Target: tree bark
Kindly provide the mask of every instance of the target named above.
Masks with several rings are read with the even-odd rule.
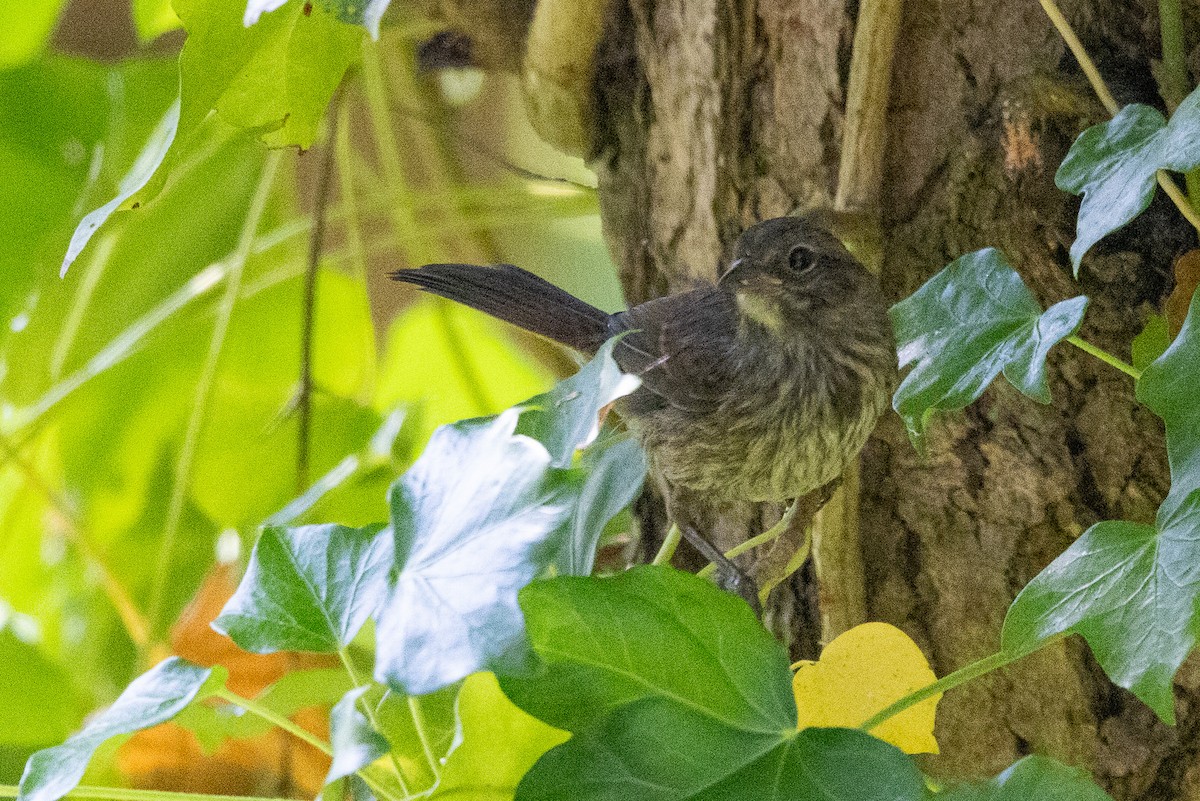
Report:
[[[856,4],[806,0],[615,0],[597,56],[595,153],[606,234],[631,304],[715,276],[739,231],[760,219],[834,204]],[[893,301],[903,298],[959,254],[990,245],[1002,248],[1045,304],[1084,292],[1093,298],[1082,335],[1120,354],[1170,288],[1171,260],[1195,243],[1172,209],[1158,202],[1144,218],[1096,248],[1076,285],[1066,256],[1078,202],[1053,187],[1054,171],[1078,131],[1104,117],[1040,7],[1027,0],[909,0],[905,5],[893,76],[882,199],[884,285]],[[1042,407],[999,382],[966,411],[936,418],[926,459],[918,458],[895,415],[884,418],[863,456],[860,511],[868,617],[900,626],[922,645],[939,676],[996,650],[1005,611],[1019,589],[1088,526],[1104,518],[1149,522],[1168,485],[1161,423],[1135,401],[1126,377],[1062,346],[1050,358],[1053,404]],[[940,705],[937,734],[943,752],[925,766],[942,780],[995,772],[1033,751],[1088,769],[1117,799],[1191,798],[1200,795],[1194,665],[1179,674],[1179,725],[1168,729],[1131,695],[1112,686],[1076,638],[949,694]],[[1078,1],[1064,9],[1123,101],[1160,104],[1150,71],[1158,50],[1155,7]],[[784,628],[798,655],[811,656],[819,638],[820,597],[805,572],[775,599],[775,626]],[[748,508],[726,512],[716,524],[723,546],[760,531],[780,510]]]

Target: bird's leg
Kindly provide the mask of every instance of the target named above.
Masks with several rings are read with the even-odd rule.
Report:
[[[741,596],[761,618],[762,611],[758,596],[757,584],[748,574],[736,565],[718,548],[702,535],[681,507],[674,493],[668,493],[668,515],[685,539],[714,567],[717,586]]]
[[[743,598],[752,608],[756,616],[761,618],[762,610],[757,585],[753,578],[735,564],[693,527],[687,523],[679,523],[680,530],[687,541],[700,552],[702,556],[715,566],[715,580],[718,586],[725,590],[733,592]]]

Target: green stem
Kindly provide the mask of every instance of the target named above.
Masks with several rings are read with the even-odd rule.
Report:
[[[1159,0],[1160,26],[1163,75],[1161,93],[1169,111],[1173,113],[1189,92],[1190,81],[1186,59],[1186,43],[1184,33],[1181,0]],[[1192,206],[1197,207],[1200,200],[1200,168],[1184,173],[1187,195]]]
[[[333,757],[332,746],[309,732],[288,718],[252,700],[241,696],[226,688],[222,688],[213,693],[213,695],[265,720],[301,740],[320,751],[327,756]]]
[[[233,256],[229,262],[225,290],[218,307],[217,316],[205,361],[202,367],[178,460],[163,533],[154,569],[148,616],[152,631],[157,631],[164,611],[165,593],[175,546],[191,481],[192,468],[215,380],[220,357],[241,286],[244,269],[254,246],[256,232],[261,221],[283,150],[276,150],[267,156]]]
[[[362,687],[365,683],[359,674],[350,654],[348,648],[344,647],[338,650],[338,655],[352,682],[357,687]],[[382,730],[375,715],[374,709],[360,696],[358,703],[372,728],[377,732],[381,732]],[[411,795],[402,771],[394,753],[389,752],[389,758],[400,786],[406,796]]]
[[[106,799],[110,801],[281,801],[277,798],[250,796],[222,795],[111,787],[80,785],[65,794],[64,798]],[[0,798],[15,798],[19,792],[19,788],[12,785],[0,785]]]
[[[1087,353],[1132,377],[1135,381],[1141,378],[1141,371],[1137,369],[1108,352],[1074,335],[1070,335],[1066,341]]]
[[[273,711],[250,699],[243,697],[223,687],[213,695],[265,720],[306,743],[332,759],[333,753],[331,745],[313,735],[288,718]],[[377,781],[373,780],[364,768],[355,772],[381,801],[402,801]],[[404,795],[408,796],[407,789]]]
[[[796,512],[798,505],[798,501],[793,501],[779,521],[766,531],[749,539],[727,551],[724,555],[731,560],[752,549],[775,540],[787,531]],[[716,570],[716,564],[709,564],[697,573],[698,577],[707,578]]]
[[[932,683],[909,694],[880,711],[859,726],[860,730],[869,732],[887,720],[933,696],[943,693],[1021,659],[1030,654],[1064,638],[1067,633],[1060,633],[1052,636],[1041,642],[1033,649],[1016,652],[1001,651],[965,666]]]
[[[673,522],[658,552],[650,564],[657,565],[669,564],[675,552],[682,537],[682,532],[677,524]]]
[[[1185,49],[1182,12],[1180,0],[1159,0],[1160,26],[1162,49],[1162,95],[1171,113],[1181,103],[1188,91],[1188,74]]]

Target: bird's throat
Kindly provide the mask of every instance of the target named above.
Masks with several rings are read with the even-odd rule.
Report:
[[[739,290],[736,294],[736,303],[740,314],[747,319],[773,332],[778,332],[783,328],[784,320],[779,303],[775,300],[753,292]]]

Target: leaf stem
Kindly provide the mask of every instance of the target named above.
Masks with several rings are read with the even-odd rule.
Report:
[[[1098,98],[1111,115],[1116,115],[1121,108],[1106,85],[1096,66],[1054,0],[1038,0],[1045,12],[1076,59]],[[1183,192],[1166,171],[1158,170],[1156,174],[1158,183],[1175,204],[1181,213],[1193,227],[1200,231],[1200,217]]]
[[[1001,651],[971,663],[926,686],[903,697],[874,715],[859,726],[860,730],[869,732],[887,720],[931,697],[945,692],[1000,668],[1004,667],[1066,637],[1068,633],[1061,633],[1050,636],[1031,649],[1015,652]]]
[[[64,795],[65,798],[107,799],[109,801],[281,801],[277,798],[250,796],[222,795],[126,788],[79,785]],[[0,785],[0,798],[16,798],[19,793],[19,787],[11,785]]]
[[[1095,64],[1054,0],[1039,0],[1040,4],[1061,37],[1076,59],[1098,98],[1111,115],[1118,114],[1120,107],[1108,88]]]
[[[673,522],[660,548],[651,563],[653,565],[660,565],[669,564],[675,552],[682,537],[682,532],[677,524]]]
[[[1180,0],[1159,0],[1160,29],[1162,53],[1162,72],[1163,78],[1160,90],[1169,110],[1173,112],[1183,100],[1188,91],[1188,80],[1181,4]]]
[[[366,684],[359,674],[347,647],[343,647],[338,650],[338,655],[352,683],[357,687],[361,687]],[[373,708],[360,696],[358,703],[372,728],[377,732],[382,732]],[[400,766],[394,752],[389,752],[389,758],[402,791],[407,796],[411,795]]]
[[[1086,341],[1075,335],[1067,336],[1066,341],[1087,353],[1130,376],[1136,381],[1141,378],[1141,371],[1110,353]]]
[[[166,520],[153,574],[148,616],[152,631],[157,631],[164,610],[165,594],[173,554],[191,481],[192,468],[216,376],[219,361],[241,286],[244,269],[253,248],[256,232],[261,221],[283,151],[277,150],[267,154],[233,257],[229,260],[225,291],[220,301],[207,355],[201,370],[176,467]]]
[[[223,687],[213,692],[212,696],[223,700],[263,719],[310,745],[329,757],[333,756],[332,746],[309,732],[288,718],[262,705],[255,701],[241,696]]]
[[[776,539],[787,531],[799,505],[798,501],[794,500],[777,523],[772,526],[766,531],[739,544],[725,553],[726,558],[731,560],[746,552]],[[696,573],[699,577],[706,578],[716,570],[716,564],[711,563]],[[811,539],[808,546],[811,547]]]
[[[213,697],[220,698],[253,714],[269,722],[299,739],[331,758],[333,754],[331,745],[312,734],[288,718],[250,699],[245,698],[223,687],[213,693]],[[377,781],[372,779],[368,771],[363,768],[355,772],[381,801],[401,801]],[[410,795],[404,789],[405,796]]]

